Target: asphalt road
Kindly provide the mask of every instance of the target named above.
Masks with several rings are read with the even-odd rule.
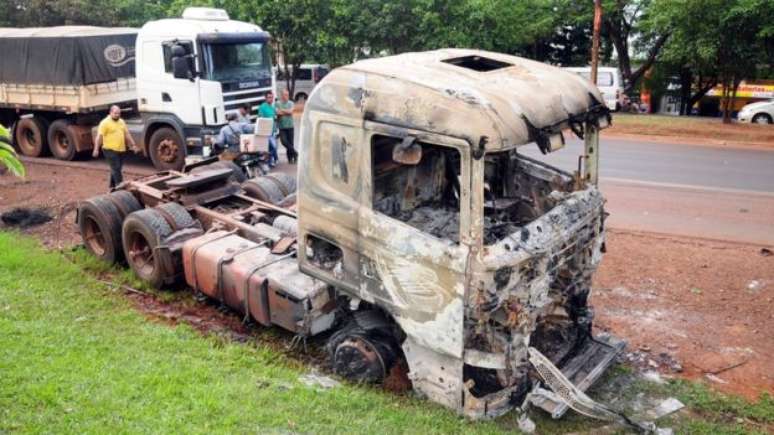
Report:
[[[608,200],[607,208],[610,213],[609,226],[613,228],[661,233],[767,245],[774,245],[774,150],[767,150],[663,143],[603,137],[600,144],[600,186]],[[574,139],[568,141],[566,148],[546,156],[533,149],[524,149],[525,154],[570,171],[577,167],[577,157],[582,151],[582,142]]]

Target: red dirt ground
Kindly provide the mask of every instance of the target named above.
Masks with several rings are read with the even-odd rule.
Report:
[[[717,389],[755,399],[763,392],[774,393],[774,307],[774,255],[764,256],[759,246],[641,233],[622,232],[612,229],[608,236],[608,252],[596,277],[592,302],[597,312],[597,328],[611,331],[629,342],[629,351],[641,357],[641,365],[657,368],[663,373],[692,379],[703,378]],[[0,174],[0,213],[15,207],[48,207],[56,217],[62,206],[106,191],[107,173],[99,167],[67,167],[27,162],[28,174],[26,181]],[[243,328],[236,315],[224,314],[208,303],[195,307],[185,302],[163,302],[151,296],[127,293],[132,301],[151,318],[168,322],[185,322],[204,332],[219,333],[225,331],[239,340],[247,336],[263,341],[271,339],[270,335]],[[49,223],[22,231],[39,238],[46,247],[57,247],[57,219]],[[59,243],[65,247],[81,242],[72,219],[75,213],[68,213],[62,221]],[[135,174],[151,172],[147,169],[134,171]],[[682,366],[681,373],[674,373],[678,364]]]

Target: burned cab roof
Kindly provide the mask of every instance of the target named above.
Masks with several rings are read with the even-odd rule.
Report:
[[[597,88],[579,76],[556,67],[514,56],[477,50],[445,49],[435,51],[414,53],[364,60],[335,70],[327,75],[310,97],[308,104],[309,109],[362,117],[368,120],[419,130],[430,131],[466,139],[469,144],[484,145],[487,151],[495,151],[536,141],[541,131],[557,131],[568,126],[568,121],[608,115],[601,102],[602,98]]]

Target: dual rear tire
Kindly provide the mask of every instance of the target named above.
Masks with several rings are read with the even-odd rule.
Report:
[[[257,200],[277,205],[283,204],[288,197],[294,196],[297,188],[296,179],[292,175],[281,173],[274,173],[254,178],[248,180],[241,185],[247,195]]]
[[[175,203],[166,203],[155,208],[147,208],[130,214],[123,223],[122,232],[123,250],[128,264],[138,277],[152,286],[157,288],[174,282],[182,269],[182,265],[179,252],[172,252],[167,245],[167,239],[177,230],[188,228],[201,228],[182,205]]]
[[[109,194],[95,197],[84,202],[79,206],[77,222],[86,249],[98,258],[109,263],[120,263],[124,258],[122,239],[122,223],[125,217],[142,208],[138,200],[130,193],[126,191],[117,191]]]

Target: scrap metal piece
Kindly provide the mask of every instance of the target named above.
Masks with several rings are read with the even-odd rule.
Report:
[[[529,359],[544,381],[559,398],[575,411],[586,416],[606,421],[616,422],[621,424],[646,433],[653,433],[657,429],[652,422],[635,422],[625,415],[593,400],[569,381],[559,369],[547,358],[534,347],[528,347]],[[538,389],[537,394],[542,394]]]

